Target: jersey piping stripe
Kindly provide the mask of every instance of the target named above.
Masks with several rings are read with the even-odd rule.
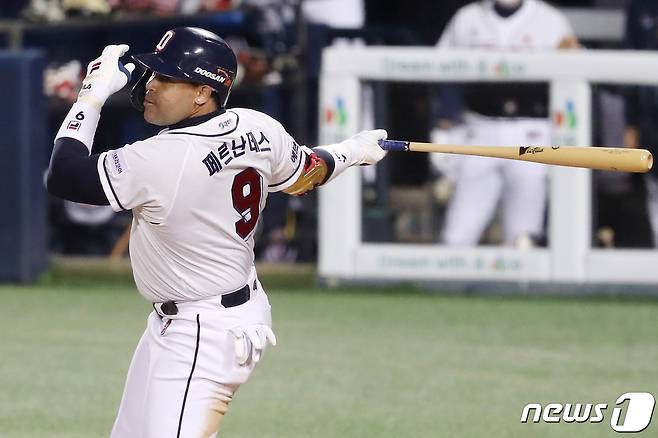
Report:
[[[200,134],[182,131],[176,132],[167,132],[164,134],[176,135],[180,134],[196,136],[203,137],[219,137],[227,135],[233,132],[238,128],[239,122],[239,115],[236,113],[232,111],[227,111],[235,114],[236,118],[235,127],[230,130],[229,131],[218,134]]]
[[[106,166],[106,161],[107,155],[105,155],[103,161],[103,168],[105,176],[110,188],[113,195],[117,203],[117,204],[122,210],[126,210],[120,202],[109,177]]]
[[[292,178],[296,175],[302,162],[305,161],[305,157],[306,157],[305,153],[302,152],[303,156],[300,157],[298,164],[294,172],[285,180],[281,182],[274,184],[269,184],[268,187],[270,188],[274,188],[278,186],[280,186],[286,183]]]
[[[188,378],[183,400],[182,404],[177,433],[176,437],[179,438],[181,437],[181,431],[182,423],[186,401],[191,381],[195,368],[197,360],[199,348],[200,336],[200,325],[199,314],[196,315],[197,329],[196,344],[193,362],[189,377]]]

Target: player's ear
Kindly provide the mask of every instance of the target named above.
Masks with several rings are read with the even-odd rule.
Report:
[[[202,105],[212,99],[212,97],[213,89],[210,87],[205,85],[201,85],[197,90],[197,94],[195,98],[195,103],[199,105]]]

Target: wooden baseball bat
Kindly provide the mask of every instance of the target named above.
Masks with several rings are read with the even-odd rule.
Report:
[[[547,164],[603,170],[642,173],[646,173],[652,168],[653,160],[652,154],[648,150],[642,149],[607,147],[511,146],[479,146],[440,144],[390,140],[380,140],[379,144],[384,150],[395,151],[436,152],[445,153],[509,159]]]

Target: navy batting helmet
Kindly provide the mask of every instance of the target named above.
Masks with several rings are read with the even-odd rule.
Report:
[[[225,107],[237,70],[237,62],[235,54],[226,42],[220,37],[213,33],[203,29],[190,27],[179,27],[166,32],[155,48],[155,52],[131,56],[134,60],[147,70],[133,88],[131,95],[131,100],[134,106],[142,111],[146,84],[152,72],[172,78],[210,86],[215,90],[221,107]]]

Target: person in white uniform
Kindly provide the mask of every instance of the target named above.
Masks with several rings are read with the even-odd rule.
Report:
[[[545,166],[517,161],[462,156],[457,159],[453,195],[447,209],[444,228],[441,234],[442,243],[453,246],[472,246],[478,243],[501,201],[501,216],[504,244],[514,245],[529,238],[538,239],[543,233],[547,185]],[[567,21],[559,11],[541,0],[481,0],[459,9],[442,34],[437,44],[438,49],[501,49],[527,52],[577,47],[578,43]],[[466,138],[454,141],[477,145],[550,145],[550,125],[548,119],[546,84],[471,84],[465,88],[463,98],[466,109],[463,118],[466,128]]]
[[[111,438],[193,438],[214,437],[236,389],[247,380],[268,344],[276,344],[267,296],[254,268],[254,233],[269,192],[282,191],[296,196],[327,182],[350,166],[374,164],[385,156],[377,141],[386,138],[385,130],[364,131],[340,143],[311,149],[298,144],[277,121],[256,110],[225,107],[236,72],[236,58],[230,47],[217,35],[202,29],[183,27],[167,31],[152,53],[132,56],[146,71],[132,90],[133,103],[144,112],[145,121],[164,128],[158,135],[99,154],[91,154],[94,135],[105,99],[126,85],[135,66],[118,61],[130,48],[126,45],[107,45],[100,57],[90,63],[78,97],[57,133],[47,179],[48,192],[72,201],[111,206],[115,211],[132,210],[133,218],[130,242],[130,255],[135,282],[141,295],[154,304],[144,333],[134,354]]]

